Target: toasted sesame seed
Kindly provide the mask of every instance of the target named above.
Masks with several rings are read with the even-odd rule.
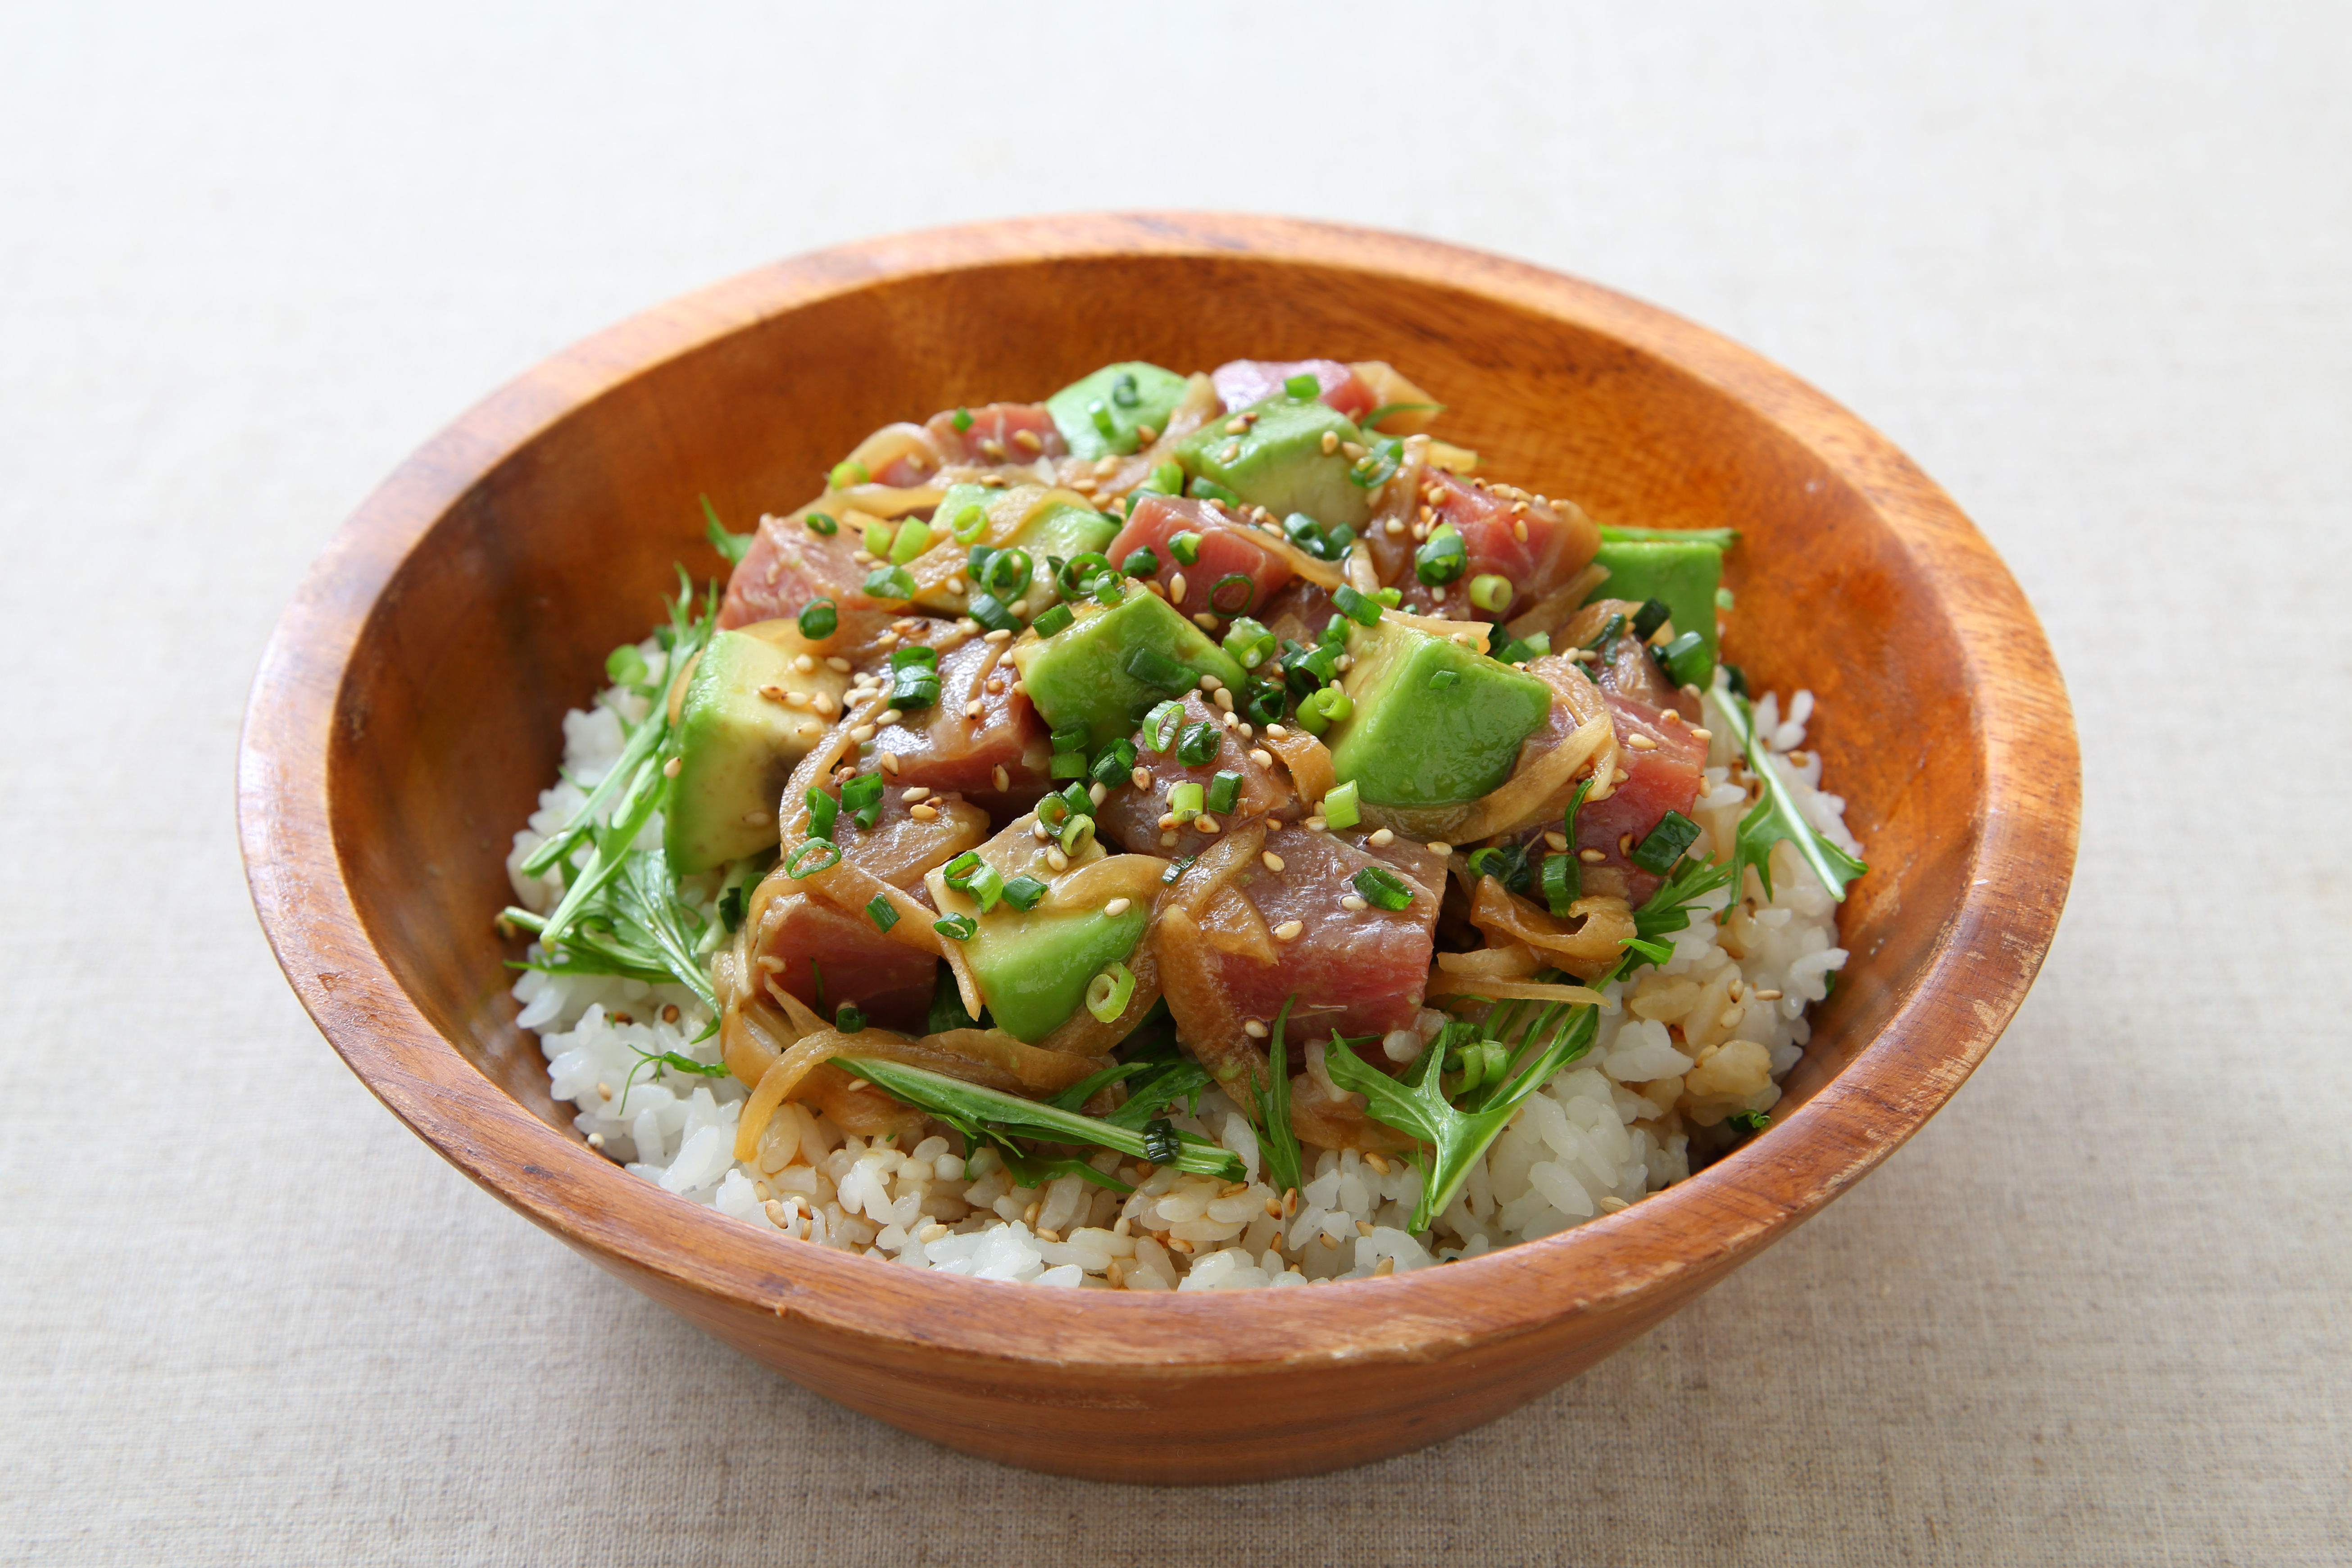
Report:
[[[1619,836],[1617,846],[1620,855],[1630,858],[1633,845],[1633,837],[1630,832]]]
[[[984,488],[993,489],[1004,487],[1007,482],[1003,476],[996,474],[985,474],[981,477],[978,482]],[[997,455],[1002,456],[1001,449]]]
[[[1032,819],[1030,829],[1034,837],[1042,842],[1051,839],[1053,835],[1042,821]]]
[[[1395,1263],[1394,1256],[1388,1256],[1381,1258],[1372,1270],[1372,1278],[1385,1278],[1392,1274]]]
[[[1390,1174],[1391,1168],[1387,1159],[1377,1151],[1365,1151],[1364,1155],[1365,1163],[1372,1166],[1377,1173],[1382,1175]]]
[[[858,564],[865,565],[870,565],[875,563],[876,558],[869,552],[861,548],[853,552],[853,561]]]
[[[1269,1195],[1265,1201],[1265,1208],[1267,1217],[1278,1219],[1282,1216],[1282,1205],[1278,1198]],[[1327,432],[1327,439],[1332,439]]]
[[[1719,1026],[1727,1028],[1735,1026],[1739,1023],[1744,1016],[1744,1008],[1736,1005],[1725,1008],[1718,1019]]]
[[[1268,1026],[1256,1019],[1244,1020],[1244,1026],[1245,1034],[1253,1039],[1263,1039],[1269,1037]]]
[[[1148,769],[1140,765],[1137,765],[1130,771],[1129,783],[1138,790],[1147,790],[1151,786],[1152,775]]]
[[[1391,830],[1384,827],[1374,830],[1368,840],[1376,847],[1385,847],[1393,842],[1395,836]]]
[[[928,823],[938,820],[940,814],[936,807],[928,802],[910,808],[909,816],[914,820]]]
[[[905,635],[897,628],[893,627],[886,630],[877,637],[877,646],[887,648],[894,647]]]
[[[600,1098],[608,1101],[613,1099],[613,1091],[608,1083],[600,1080],[596,1087]]]
[[[1613,769],[1612,782],[1620,784],[1626,782],[1631,776],[1630,772],[1622,767]]]
[[[1168,594],[1171,602],[1181,603],[1186,595],[1189,584],[1186,575],[1180,572],[1172,576],[1168,586]]]
[[[1178,818],[1171,813],[1162,815],[1154,825],[1164,830],[1171,828],[1178,825]]]
[[[1544,835],[1544,841],[1549,847],[1555,851],[1565,852],[1569,847],[1569,843],[1564,833],[1558,830],[1548,830]]]
[[[1221,714],[1221,721],[1227,730],[1239,728],[1240,721],[1237,715],[1227,706]],[[1214,694],[1217,698],[1230,700],[1230,694],[1223,690]]]
[[[1131,900],[1124,897],[1112,899],[1104,906],[1103,912],[1105,916],[1114,918],[1125,914],[1131,906]]]
[[[982,690],[987,695],[1003,695],[1006,689],[1002,678],[991,677],[983,685]]]
[[[1237,436],[1246,433],[1249,428],[1248,421],[1237,416],[1227,421],[1224,426],[1225,433]]]
[[[1370,1237],[1373,1232],[1373,1227],[1369,1221],[1359,1219],[1355,1221],[1355,1227],[1360,1237]]]
[[[993,460],[1001,460],[1004,455],[1003,443],[999,440],[990,437],[983,437],[977,443],[982,455]]]
[[[787,692],[783,699],[784,706],[797,710],[808,710],[812,705],[812,698],[806,693],[795,690]]]
[[[1659,722],[1663,725],[1677,725],[1683,722],[1682,717],[1678,710],[1670,709],[1660,714]]]
[[[1009,613],[1017,617],[1025,617],[1029,612],[1029,604],[1025,597],[1015,599],[1007,608]]]
[[[1710,730],[1695,726],[1690,729],[1691,736],[1704,743],[1711,742],[1713,737]]]
[[[1092,494],[1097,487],[1098,482],[1093,476],[1081,474],[1073,478],[1068,481],[1070,487],[1083,494]]]
[[[837,716],[841,710],[839,702],[830,694],[820,692],[812,700],[814,710],[823,717],[829,720]]]
[[[601,1133],[591,1132],[588,1136],[586,1142],[591,1148],[602,1151],[604,1146],[604,1139]]]
[[[1339,1245],[1337,1239],[1327,1232],[1318,1232],[1318,1239],[1321,1245],[1328,1249],[1336,1250]]]
[[[1234,710],[1234,700],[1232,691],[1228,689],[1220,689],[1212,694],[1213,701],[1222,710],[1230,715]]]
[[[1213,692],[1222,687],[1222,681],[1213,674],[1203,674],[1199,679],[1199,689],[1205,692]]]
[[[1160,835],[1159,841],[1161,847],[1174,847],[1179,841],[1179,835],[1174,830],[1163,830]]]
[[[1239,442],[1228,442],[1220,455],[1220,461],[1231,464],[1238,458],[1240,451]]]
[[[680,1016],[680,1011],[675,1004],[664,1005],[660,1014],[663,1023],[676,1024]]]
[[[1782,999],[1784,993],[1778,989],[1758,989],[1751,994],[1755,999],[1769,1002],[1775,1002]]]
[[[1301,826],[1311,833],[1322,833],[1328,831],[1328,824],[1324,817],[1318,816],[1310,816],[1302,822]]]
[[[896,753],[883,752],[878,759],[878,765],[885,773],[895,776],[899,773],[899,763]]]
[[[968,719],[976,720],[983,716],[984,705],[981,700],[975,699],[967,702],[964,709],[964,716]]]
[[[1036,453],[1042,450],[1042,441],[1034,432],[1024,429],[1014,432],[1012,437],[1013,443],[1025,452]]]
[[[992,769],[991,777],[993,787],[999,791],[1006,790],[1009,786],[1009,774],[1005,767],[1000,764]]]
[[[1277,872],[1283,871],[1286,868],[1286,863],[1279,855],[1271,850],[1262,851],[1261,858],[1262,862],[1268,870]]]
[[[770,683],[761,685],[758,689],[760,696],[765,700],[781,702],[786,701],[790,694],[780,685]]]
[[[1451,855],[1454,847],[1447,842],[1433,840],[1428,843],[1426,847],[1431,853],[1443,857]]]
[[[1282,923],[1274,928],[1272,933],[1276,940],[1286,942],[1295,940],[1303,933],[1304,926],[1302,921],[1293,920]]]
[[[1606,859],[1606,854],[1600,849],[1588,847],[1579,850],[1579,858],[1586,864],[1598,864]]]
[[[1069,862],[1066,854],[1057,847],[1049,847],[1046,852],[1046,858],[1049,868],[1057,873],[1067,869]]]
[[[1390,518],[1383,525],[1384,532],[1391,537],[1401,537],[1406,532],[1406,526],[1402,519]]]
[[[909,786],[902,792],[901,800],[910,805],[925,800],[931,793],[929,786]]]
[[[1273,758],[1270,752],[1262,748],[1256,748],[1248,752],[1249,760],[1261,768],[1270,769],[1273,765]]]
[[[1140,446],[1149,447],[1155,444],[1159,437],[1156,427],[1149,425],[1137,425],[1134,429]]]
[[[1089,798],[1094,805],[1100,805],[1108,796],[1108,787],[1098,781],[1090,785],[1088,792]]]
[[[877,723],[885,726],[896,725],[904,718],[903,712],[896,707],[890,707],[883,710],[877,717]]]
[[[1220,831],[1220,826],[1214,818],[1205,814],[1195,816],[1193,826],[1199,831],[1204,834],[1214,834]]]
[[[1368,449],[1360,443],[1342,441],[1340,449],[1349,458],[1359,460],[1367,455]]]
[[[942,1222],[934,1219],[919,1233],[920,1239],[927,1243],[935,1242],[950,1234],[950,1227]]]
[[[1192,617],[1197,625],[1207,630],[1215,630],[1217,626],[1216,616],[1207,612],[1197,612]]]
[[[1009,628],[996,628],[986,633],[982,641],[993,644],[1000,644],[1010,640],[1013,635]]]
[[[673,779],[678,776],[682,767],[682,759],[677,756],[671,756],[664,764],[662,770],[665,776]]]

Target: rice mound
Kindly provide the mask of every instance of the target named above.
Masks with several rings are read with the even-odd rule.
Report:
[[[992,1149],[963,1157],[936,1135],[908,1151],[848,1135],[797,1103],[778,1110],[750,1163],[733,1159],[736,1121],[749,1089],[730,1076],[705,1078],[649,1061],[667,1052],[716,1065],[717,1037],[695,1043],[709,1015],[683,986],[525,970],[513,987],[521,1026],[539,1035],[554,1098],[576,1107],[575,1128],[635,1175],[762,1230],[913,1268],[1055,1287],[1187,1290],[1294,1286],[1421,1268],[1567,1229],[1689,1176],[1695,1141],[1701,1161],[1733,1142],[1727,1117],[1771,1109],[1811,1035],[1804,1013],[1848,956],[1836,943],[1833,900],[1790,844],[1773,850],[1773,899],[1716,923],[1730,890],[1706,895],[1666,963],[1608,986],[1593,1048],[1528,1099],[1423,1241],[1407,1229],[1422,1180],[1413,1165],[1353,1152],[1318,1152],[1292,1211],[1265,1180],[1254,1127],[1229,1099],[1213,1089],[1174,1123],[1241,1156],[1248,1180],[1234,1184],[1160,1167],[1148,1175],[1107,1150],[1090,1163],[1135,1188],[1124,1194],[1066,1174],[1038,1188],[1018,1187]],[[561,897],[561,879],[520,876],[520,861],[572,816],[617,756],[625,736],[618,717],[643,718],[646,700],[617,687],[565,717],[563,772],[516,841],[508,864],[520,904],[544,912]],[[1859,855],[1838,796],[1821,790],[1821,756],[1800,752],[1814,700],[1800,689],[1783,712],[1772,694],[1755,704],[1756,727],[1807,817],[1831,842]],[[1703,830],[1691,852],[1711,858],[1730,842],[1750,797],[1729,779],[1729,727],[1711,694],[1706,721],[1716,738],[1694,816]],[[642,647],[658,689],[665,657],[650,638]],[[1322,1072],[1321,1049],[1310,1047],[1307,1071]],[[660,843],[658,816],[638,843]]]

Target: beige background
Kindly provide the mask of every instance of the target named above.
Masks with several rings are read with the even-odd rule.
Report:
[[[749,5],[342,8],[243,0],[201,7],[6,6],[0,19],[0,600],[18,656],[0,700],[1,948],[11,1023],[0,1045],[0,1557],[12,1562],[774,1562],[798,1564],[2343,1562],[2352,1473],[2352,1029],[2344,1005],[2352,863],[2342,808],[2352,623],[2352,27],[2341,7],[1628,7],[923,6],[857,22]],[[231,829],[231,753],[245,686],[275,613],[336,522],[408,450],[503,377],[632,310],[773,257],[876,232],[1008,213],[1148,204],[1286,211],[1423,231],[1593,277],[1685,312],[1786,363],[1891,434],[1972,511],[2041,607],[2079,708],[2087,797],[2076,891],[2041,984],[1988,1065],[1916,1143],[1809,1229],[1618,1359],[1486,1431],[1379,1468],[1310,1482],[1177,1495],[1048,1480],[952,1456],[823,1404],[702,1339],[530,1229],[443,1165],[373,1102],[313,1033],[274,970],[244,898]]]

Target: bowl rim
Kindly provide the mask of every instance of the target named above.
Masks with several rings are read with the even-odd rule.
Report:
[[[2050,944],[2070,880],[2079,822],[2079,753],[2065,691],[2039,624],[2004,565],[1958,507],[1882,435],[1778,364],[1664,310],[1526,262],[1416,237],[1296,219],[1217,213],[1137,212],[1007,219],[877,237],[764,266],[635,315],[542,361],[458,417],[397,468],[332,536],[276,626],[252,685],[239,746],[237,816],[249,890],[271,947],[307,1012],[361,1081],[441,1155],[514,1209],[612,1267],[657,1278],[667,1295],[740,1304],[851,1337],[908,1342],[1002,1366],[1087,1364],[1150,1378],[1449,1354],[1619,1308],[1653,1290],[1696,1288],[1790,1230],[1886,1158],[1956,1091],[2014,1015]],[[361,921],[334,835],[325,757],[349,664],[370,616],[410,553],[478,481],[556,423],[636,376],[778,314],[920,275],[1014,263],[1140,257],[1252,257],[1276,266],[1334,267],[1484,296],[1615,338],[1731,396],[1807,448],[1869,500],[1928,580],[1961,584],[1943,600],[1955,628],[1984,786],[1968,889],[1874,1037],[1800,1108],[1691,1179],[1570,1230],[1445,1267],[1314,1289],[1169,1294],[1034,1289],[904,1268],[757,1233],[709,1208],[677,1202],[544,1121],[475,1068],[403,992]],[[1024,1329],[1010,1331],[984,1308],[1019,1301]]]

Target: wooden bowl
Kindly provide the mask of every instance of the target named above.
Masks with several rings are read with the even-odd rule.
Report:
[[[856,1409],[954,1447],[1014,1465],[1088,1477],[1200,1483],[1314,1473],[1412,1450],[1517,1407],[1658,1323],[1875,1167],[1952,1094],[2005,1026],[2041,964],[2069,882],[2079,814],[2079,763],[2068,703],[2039,626],[2003,565],[1954,504],[1885,439],[1822,395],[1760,358],[1654,308],[1536,268],[1419,239],[1256,216],[1140,215],[1005,222],[877,240],[782,262],[643,314],[544,363],[478,406],[398,469],[333,539],[277,628],[254,685],[239,755],[240,826],[252,897],[293,988],[351,1068],[411,1128],[478,1183],[581,1252],[759,1362]],[[635,1179],[585,1147],[551,1099],[537,1043],[519,1029],[493,915],[509,899],[502,857],[559,759],[560,716],[599,687],[604,651],[645,633],[677,561],[708,576],[722,565],[700,541],[699,492],[737,528],[814,493],[827,467],[876,426],[965,402],[1040,397],[1104,362],[1134,357],[1192,370],[1244,355],[1391,360],[1450,405],[1442,433],[1482,453],[1487,472],[1580,501],[1604,521],[1741,528],[1732,651],[1761,689],[1811,686],[1822,703],[1811,731],[1872,867],[1841,913],[1850,962],[1768,1131],[1682,1185],[1570,1232],[1437,1269],[1304,1290],[1149,1296],[1031,1289],[920,1272],[767,1236]]]

